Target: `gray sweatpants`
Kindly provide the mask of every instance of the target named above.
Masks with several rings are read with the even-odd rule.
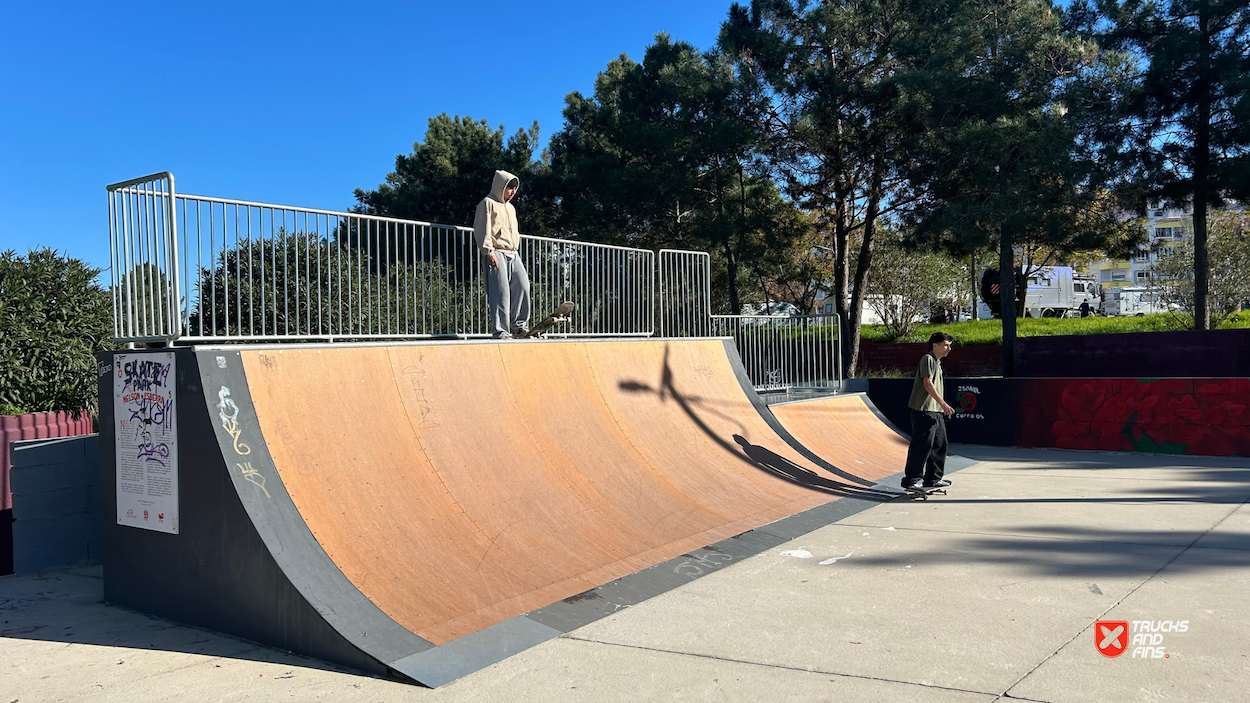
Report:
[[[510,334],[515,330],[527,330],[529,326],[530,308],[530,281],[518,252],[496,250],[494,254],[498,267],[491,268],[485,256],[482,257],[482,268],[486,281],[489,313],[492,326],[492,336],[497,339]]]

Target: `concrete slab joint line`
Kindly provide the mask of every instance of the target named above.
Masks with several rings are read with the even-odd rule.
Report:
[[[641,572],[679,577],[686,586],[660,595],[625,590],[631,575],[593,589],[579,602],[614,612],[577,628],[547,622],[568,599],[430,649],[390,660],[425,675],[460,676],[471,656],[496,662],[431,695],[457,700],[805,700],[1030,701],[1241,700],[1250,684],[1247,583],[1250,577],[1250,468],[1232,461],[1030,451],[967,467],[957,475],[958,493],[926,504],[841,499],[677,556],[694,559],[713,551],[736,555],[730,544],[745,543],[757,551],[697,580],[686,580],[661,563]],[[318,662],[101,604],[100,581],[80,572],[58,571],[35,577],[0,578],[0,605],[4,614],[0,659],[10,664],[4,691],[21,700],[65,700],[90,695],[104,700],[191,691],[208,701],[246,687],[258,698],[334,698],[349,701],[398,700],[414,695],[394,681],[366,678]],[[1091,628],[1098,619],[1137,620],[1188,619],[1189,631],[1165,642],[1171,659],[1105,658],[1093,648]],[[807,513],[829,520],[789,542],[775,534]],[[938,595],[945,606],[919,616],[897,603],[918,603]],[[993,456],[988,448],[958,447],[970,459]],[[841,516],[832,513],[853,501],[873,507]],[[817,562],[853,551],[855,555],[824,567]],[[634,607],[611,610],[632,596]],[[785,555],[803,549],[811,559]]]
[[[894,496],[873,486],[899,466],[894,433],[883,429],[865,396],[848,396],[821,409],[845,426],[838,434],[855,445],[831,461],[806,447],[755,395],[731,345],[720,339],[499,344],[366,344],[350,347],[308,345],[292,355],[269,347],[198,347],[177,353],[182,530],[175,540],[105,521],[106,595],[117,602],[367,671],[394,672],[431,686],[449,681],[776,546]],[[114,494],[112,417],[104,412],[99,495]],[[159,564],[180,564],[177,574],[156,573]],[[101,381],[102,398],[112,390],[108,376]]]

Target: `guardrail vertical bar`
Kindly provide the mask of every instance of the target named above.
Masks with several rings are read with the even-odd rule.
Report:
[[[490,333],[481,260],[468,229],[386,218],[178,194],[173,178],[159,174],[109,186],[110,259],[115,335],[121,341],[176,340],[194,341],[345,337],[405,337],[452,333],[478,336]],[[690,252],[656,259],[655,251],[524,236],[522,254],[532,280],[536,316],[568,298],[578,303],[578,318],[557,335],[655,335],[658,329],[684,335],[706,328],[706,263]]]

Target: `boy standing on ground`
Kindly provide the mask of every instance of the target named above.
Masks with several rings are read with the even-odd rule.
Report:
[[[486,279],[489,312],[492,325],[492,336],[498,340],[527,335],[530,312],[530,283],[527,272],[519,255],[520,236],[515,208],[509,201],[514,197],[519,187],[519,179],[509,172],[500,170],[495,172],[490,194],[481,201],[476,208],[474,224],[474,236],[483,260],[483,272]]]
[[[929,339],[929,351],[920,361],[908,405],[910,409],[912,432],[902,484],[904,489],[921,487],[944,487],[952,484],[943,477],[948,444],[944,417],[954,414],[954,408],[945,402],[941,359],[950,353],[953,337],[943,332],[934,332]]]

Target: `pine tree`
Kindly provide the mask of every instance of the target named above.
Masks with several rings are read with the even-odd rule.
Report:
[[[1122,107],[1126,127],[1125,154],[1134,170],[1137,207],[1142,211],[1154,204],[1179,207],[1193,205],[1194,328],[1210,329],[1208,213],[1232,200],[1250,197],[1250,9],[1244,0],[1101,0],[1097,6],[1106,22],[1099,25],[1089,6],[1079,5],[1078,10],[1087,14],[1107,46],[1121,49],[1132,56],[1139,71]]]

